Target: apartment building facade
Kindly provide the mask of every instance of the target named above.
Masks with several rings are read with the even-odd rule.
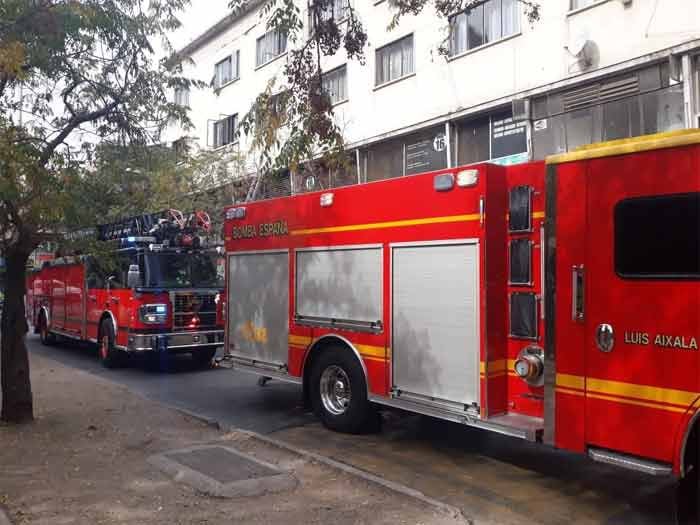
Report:
[[[367,29],[369,43],[364,66],[347,58],[343,51],[324,60],[325,83],[352,159],[353,173],[315,175],[303,180],[292,179],[281,191],[306,191],[353,182],[365,182],[487,160],[504,164],[518,163],[572,150],[580,145],[644,134],[700,126],[700,3],[696,0],[540,0],[541,20],[530,23],[520,0],[486,0],[466,13],[456,13],[448,21],[437,16],[429,5],[420,15],[403,17],[395,30],[386,30],[393,13],[389,0],[349,0]],[[249,150],[247,137],[236,135],[237,124],[273,76],[281,90],[287,51],[293,44],[283,35],[268,32],[254,1],[244,13],[229,15],[180,50],[179,56],[186,57],[185,74],[211,84],[209,88],[174,93],[175,102],[188,106],[195,130],[169,130],[169,138],[178,149],[186,142],[200,149],[236,150],[249,159],[245,172],[255,173],[255,153]],[[346,0],[335,1],[332,15],[342,20]],[[447,48],[447,57],[437,51],[440,46]]]

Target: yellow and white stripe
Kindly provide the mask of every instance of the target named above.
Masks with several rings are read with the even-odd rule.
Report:
[[[385,362],[389,360],[391,354],[390,349],[382,346],[378,346],[353,343],[353,347],[356,349],[363,359],[368,360],[380,361]],[[290,334],[288,337],[288,343],[290,347],[306,349],[313,342],[313,338],[308,336],[302,336]]]
[[[556,391],[560,393],[610,401],[618,403],[657,409],[678,413],[684,413],[693,406],[700,404],[700,393],[688,391],[601,379],[597,378],[563,374],[556,374]]]
[[[392,228],[449,223],[468,222],[477,221],[481,219],[481,214],[464,214],[460,215],[443,216],[415,219],[379,222],[338,226],[302,229],[290,230],[290,235],[296,236],[301,235],[308,235],[322,233],[333,233]]]

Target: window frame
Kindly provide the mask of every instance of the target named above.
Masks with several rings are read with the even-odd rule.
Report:
[[[179,106],[185,108],[190,108],[190,91],[189,87],[181,87],[179,86],[174,88],[174,103]],[[179,100],[180,98],[184,98],[184,100]]]
[[[219,149],[233,144],[237,144],[238,140],[236,136],[236,131],[237,133],[239,123],[238,120],[238,113],[227,115],[227,116],[221,119],[214,121],[213,130],[213,149]],[[234,123],[232,132],[229,127],[229,141],[218,144],[217,141],[218,134],[217,131],[217,126],[222,125],[226,125],[224,124],[231,121],[231,119]]]
[[[255,59],[256,66],[255,67],[256,70],[261,68],[281,57],[287,53],[288,45],[288,35],[284,34],[280,31],[276,30],[271,30],[266,32],[262,35],[256,38]],[[284,37],[284,49],[266,61],[258,63],[259,50],[260,42],[266,38],[270,34],[276,34],[277,38]]]
[[[576,0],[569,0],[569,8],[566,16],[574,15],[581,12],[594,8],[600,5],[608,2],[610,0],[595,0],[591,3],[583,6],[577,7],[573,7]]]
[[[693,196],[700,201],[700,192],[696,191],[690,191],[665,194],[656,194],[621,198],[614,204],[612,215],[612,233],[613,269],[616,276],[624,280],[637,281],[700,281],[700,270],[696,273],[630,273],[620,271],[618,254],[621,248],[618,239],[619,232],[618,227],[618,214],[621,206],[633,201],[654,201],[684,197],[693,198]]]
[[[176,162],[176,164],[180,164],[184,162],[184,159],[187,155],[189,147],[188,141],[188,137],[184,136],[173,141],[172,146]]]
[[[232,55],[228,55],[228,56],[221,60],[215,63],[214,68],[214,89],[220,89],[230,83],[234,81],[233,74],[233,66]],[[228,62],[230,79],[229,77],[227,81],[219,81],[219,67]]]
[[[519,4],[519,0],[515,0],[513,4],[516,11],[515,16],[517,23],[517,28],[511,33],[504,35],[503,26],[503,17],[502,0],[500,14],[501,24],[500,31],[501,33],[499,38],[487,42],[485,41],[478,45],[470,48],[469,43],[468,18],[465,23],[465,35],[466,45],[463,51],[452,53],[453,45],[453,21],[458,17],[463,15],[468,17],[468,12],[478,8],[482,8],[482,39],[485,40],[486,36],[486,19],[483,7],[489,3],[496,0],[485,0],[474,5],[468,10],[453,14],[448,19],[449,34],[448,41],[448,53],[447,60],[450,61],[505,41],[518,36],[522,34],[521,16],[522,14]]]
[[[342,24],[347,21],[349,17],[348,13],[350,5],[350,0],[331,0],[332,17],[335,22],[338,26]],[[308,27],[309,35],[313,34],[314,28],[314,22],[311,10],[308,10]],[[335,11],[337,6],[336,3],[340,3],[344,4],[343,8],[344,12],[342,17],[337,17]],[[313,2],[311,7],[313,8]]]
[[[375,49],[375,83],[374,88],[375,90],[413,76],[416,74],[415,39],[414,33],[412,32],[385,44]],[[380,53],[410,38],[411,40],[411,60],[412,70],[408,73],[404,73],[397,77],[378,83],[379,61],[379,57]],[[403,53],[402,55],[402,63],[403,61]]]
[[[322,74],[322,88],[325,94],[326,90],[324,86],[323,87],[323,82],[330,76],[339,73],[340,71],[344,71],[344,82],[345,86],[344,91],[344,98],[338,100],[333,103],[332,97],[328,95],[331,100],[332,107],[344,103],[349,100],[348,84],[347,85],[348,80],[347,63],[345,63],[334,68]]]

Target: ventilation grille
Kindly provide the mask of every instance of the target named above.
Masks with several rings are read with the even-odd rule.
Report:
[[[573,111],[636,95],[639,93],[639,80],[636,74],[629,77],[603,83],[597,83],[574,89],[567,92],[563,95],[563,107],[565,112]]]
[[[204,294],[187,292],[180,292],[174,294],[173,315],[173,324],[175,330],[193,330],[210,329],[216,327],[216,312],[215,293]]]
[[[286,171],[281,173],[275,173],[263,176],[259,182],[259,186],[255,200],[259,200],[287,196],[291,195],[291,182],[289,172]]]
[[[639,81],[636,75],[635,76],[603,84],[600,89],[600,102],[603,103],[632,96],[639,93]]]

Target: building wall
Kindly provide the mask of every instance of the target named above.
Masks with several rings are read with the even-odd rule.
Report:
[[[336,116],[350,147],[360,148],[364,156],[359,159],[364,171],[365,157],[372,154],[373,143],[421,128],[429,128],[437,133],[444,131],[444,123],[495,110],[509,110],[510,99],[564,89],[565,85],[611,75],[613,70],[633,67],[636,62],[667,62],[671,50],[695,55],[700,51],[700,2],[694,0],[603,0],[578,11],[569,11],[569,0],[541,0],[541,20],[530,24],[522,13],[519,33],[448,60],[436,51],[447,35],[447,22],[435,15],[429,6],[421,15],[404,17],[393,32],[386,29],[393,12],[387,1],[354,0],[354,6],[366,27],[369,38],[365,66],[346,59],[343,52],[325,60],[325,71],[347,63],[347,101],[336,106]],[[282,84],[285,55],[259,68],[255,67],[256,39],[265,33],[265,23],[255,11],[241,17],[228,28],[192,52],[192,63],[185,66],[185,74],[209,83],[214,76],[214,64],[236,51],[240,51],[240,78],[225,86],[216,94],[211,87],[190,93],[191,116],[195,129],[187,133],[204,149],[212,144],[212,122],[230,114],[244,115],[255,98],[275,75]],[[391,84],[375,89],[375,51],[382,46],[409,34],[413,34],[415,74]],[[582,68],[569,50],[585,40],[590,40],[587,50],[593,58],[592,67]],[[456,131],[449,134],[453,163],[462,161],[454,152],[464,150],[468,145],[459,144]],[[182,130],[172,129],[167,136],[172,141],[184,134]],[[242,136],[238,147],[247,152],[246,138]],[[689,77],[686,99],[698,86],[691,86]],[[698,109],[688,109],[688,114],[699,113]],[[256,170],[252,161],[248,171]],[[667,67],[662,74],[669,75]]]

